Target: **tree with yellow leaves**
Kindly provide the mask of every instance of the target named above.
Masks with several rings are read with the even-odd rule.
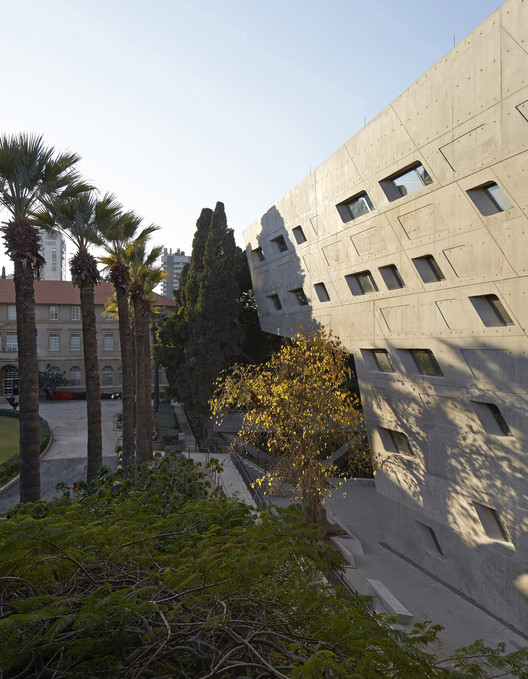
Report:
[[[361,427],[357,399],[344,387],[350,378],[349,357],[333,334],[323,329],[309,333],[301,330],[294,338],[285,340],[281,348],[265,364],[244,366],[237,365],[231,372],[222,376],[210,404],[213,415],[220,422],[230,408],[244,409],[243,425],[239,435],[246,442],[264,446],[279,462],[273,469],[273,478],[295,484],[303,509],[305,520],[325,526],[324,494],[328,478],[336,475],[336,468],[329,462],[336,440],[353,437]]]

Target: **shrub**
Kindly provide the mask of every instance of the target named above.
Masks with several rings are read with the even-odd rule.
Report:
[[[505,658],[481,644],[466,648],[456,659],[456,671],[445,670],[427,646],[435,640],[437,628],[428,624],[417,625],[412,635],[392,628],[386,618],[371,614],[365,600],[325,584],[322,574],[343,564],[336,552],[318,543],[315,530],[301,521],[300,513],[293,509],[258,513],[217,491],[209,498],[203,478],[183,456],[167,456],[157,469],[131,467],[112,473],[104,468],[95,482],[75,484],[73,491],[62,483],[63,497],[54,501],[19,505],[0,522],[1,568],[0,665],[4,679],[39,676],[88,678],[97,677],[221,677],[227,679],[260,677],[397,679],[472,678],[487,676],[478,667],[501,667],[516,677],[525,676],[527,652],[518,651]]]

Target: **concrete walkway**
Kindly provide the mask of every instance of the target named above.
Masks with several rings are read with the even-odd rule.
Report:
[[[254,507],[256,506],[248,489],[241,477],[234,464],[230,455],[225,453],[214,453],[214,455],[208,452],[199,451],[194,435],[185,415],[182,405],[179,403],[172,403],[172,408],[180,430],[185,434],[184,444],[185,454],[192,459],[197,464],[203,467],[207,464],[212,457],[217,458],[223,468],[223,472],[214,474],[215,482],[222,487],[225,493],[229,496],[236,496],[242,501]]]

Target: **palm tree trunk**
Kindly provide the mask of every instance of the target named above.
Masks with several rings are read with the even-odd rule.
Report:
[[[122,407],[123,429],[123,452],[122,459],[124,466],[135,463],[134,448],[134,375],[132,342],[129,316],[128,301],[126,293],[120,286],[115,286],[118,313],[122,368]]]
[[[20,503],[31,502],[41,499],[40,479],[40,445],[39,422],[38,378],[37,341],[35,315],[34,280],[33,267],[29,264],[25,265],[20,261],[15,261],[14,272],[14,279],[16,300],[19,378],[20,480]]]
[[[147,328],[146,333],[146,339],[143,356],[145,363],[146,384],[145,387],[145,404],[147,415],[147,430],[148,434],[147,439],[147,458],[149,462],[153,461],[153,451],[152,432],[153,428],[152,419],[152,370],[150,332],[149,312],[146,312],[146,324]]]
[[[80,283],[80,296],[85,370],[86,382],[87,418],[87,483],[95,479],[102,465],[102,442],[100,384],[97,348],[95,301],[94,300],[94,287],[92,283]]]
[[[145,347],[148,343],[148,318],[141,304],[135,304],[134,309],[135,331],[136,364],[136,456],[138,463],[149,462],[149,451],[148,438],[151,438],[150,393],[147,401],[146,395],[148,386],[146,370]]]

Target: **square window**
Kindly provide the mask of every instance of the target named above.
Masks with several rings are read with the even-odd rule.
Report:
[[[424,283],[431,283],[438,282],[445,279],[445,277],[435,259],[432,255],[426,255],[424,256],[412,259],[412,260],[421,278]]]
[[[8,305],[8,320],[16,320],[17,316],[16,309],[16,305]]]
[[[507,530],[499,514],[495,509],[477,502],[473,501],[473,505],[485,533],[491,539],[506,542],[511,542],[511,539]]]
[[[319,283],[313,284],[318,298],[320,302],[326,302],[330,300],[330,298],[326,287],[324,283]]]
[[[60,340],[59,333],[49,333],[48,338],[48,350],[51,351],[59,351],[60,349]]]
[[[282,253],[288,250],[288,247],[285,238],[281,235],[274,239],[272,239],[272,242],[275,243],[279,253]]]
[[[408,169],[382,180],[380,184],[389,201],[393,201],[417,191],[431,184],[432,180],[427,171],[421,163],[416,163]]]
[[[71,319],[76,321],[80,320],[80,306],[72,306],[71,309]]]
[[[104,350],[107,351],[113,351],[114,349],[114,334],[112,333],[104,333]]]
[[[69,378],[69,382],[71,386],[80,386],[81,384],[81,370],[79,367],[75,366],[71,368],[70,367]]]
[[[500,187],[494,182],[490,182],[469,190],[467,192],[472,201],[483,216],[489,216],[509,209],[513,207],[511,203]]]
[[[290,291],[295,297],[299,305],[304,306],[304,305],[308,305],[308,301],[302,288],[298,288]]]
[[[379,427],[378,429],[384,448],[389,452],[390,452],[413,457],[414,453],[411,447],[407,436],[402,432]]]
[[[506,421],[497,405],[493,403],[481,402],[474,401],[472,404],[485,432],[489,434],[501,436],[513,436],[513,435]]]
[[[6,351],[10,351],[14,352],[18,351],[18,347],[17,332],[6,332]]]
[[[402,278],[396,266],[394,265],[389,265],[385,266],[379,267],[379,271],[384,281],[386,286],[389,290],[400,289],[404,287],[404,283]]]
[[[357,296],[379,291],[370,271],[364,271],[358,273],[345,276],[350,289],[353,295]]]
[[[479,316],[481,320],[486,327],[496,327],[514,325],[513,321],[507,312],[499,298],[494,294],[469,297],[472,304]]]
[[[345,223],[363,216],[374,210],[373,204],[369,196],[366,192],[361,192],[361,193],[336,206],[337,209],[342,219]]]
[[[301,244],[306,243],[307,239],[301,226],[297,226],[292,229],[297,244]]]
[[[49,310],[49,319],[52,320],[58,320],[59,318],[59,309],[58,305],[50,305]]]
[[[265,261],[265,257],[263,251],[261,247],[258,247],[252,251],[255,259],[259,262],[261,262]]]
[[[112,366],[106,366],[102,368],[101,377],[101,386],[112,386],[114,379],[114,372]]]
[[[79,333],[71,333],[70,338],[70,350],[75,351],[80,351],[81,349],[81,334]]]
[[[396,372],[392,362],[390,355],[387,350],[381,349],[373,349],[369,350],[371,355],[378,370],[384,372]]]
[[[268,296],[268,300],[269,299],[272,306],[272,310],[280,310],[282,309],[282,305],[279,296],[276,294],[275,294]]]
[[[408,350],[413,359],[417,369],[420,374],[425,375],[443,376],[443,373],[432,352],[427,349],[414,349],[412,350]]]

